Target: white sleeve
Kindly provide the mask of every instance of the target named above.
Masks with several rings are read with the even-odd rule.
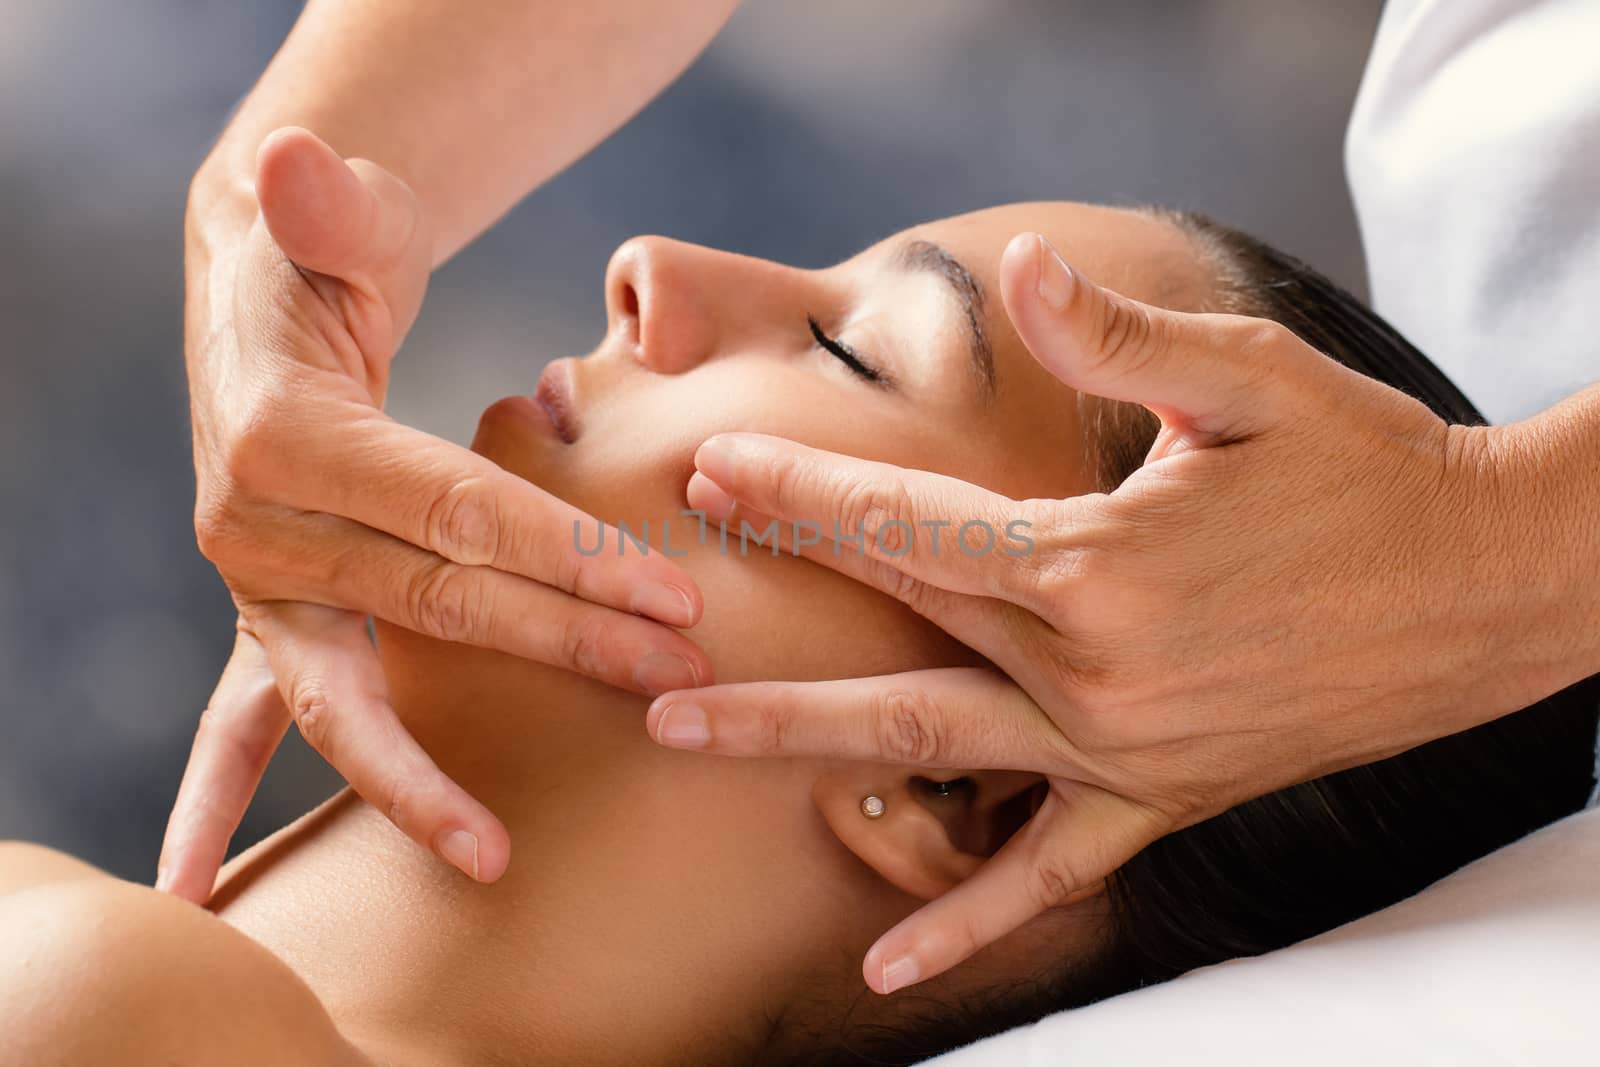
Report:
[[[1346,162],[1368,263],[1375,308],[1432,358],[1493,423],[1525,418],[1600,378],[1600,0],[1388,0],[1355,106],[1346,142]]]

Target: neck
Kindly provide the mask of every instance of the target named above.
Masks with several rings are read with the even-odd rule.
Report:
[[[346,793],[230,864],[215,904],[219,913],[277,952],[307,980],[351,1039],[379,1056],[407,1061],[425,1051],[426,1062],[482,1062],[515,1053],[564,1063],[715,1062],[760,1048],[770,1023],[854,935],[835,921],[842,880],[858,877],[808,799],[815,769],[792,762],[741,762],[656,748],[642,729],[645,701],[582,679],[489,654],[384,634],[384,650],[395,703],[405,723],[446,771],[505,820],[514,841],[511,867],[493,887],[473,884],[403,837],[382,816]],[[450,671],[438,671],[438,649],[448,648]]]

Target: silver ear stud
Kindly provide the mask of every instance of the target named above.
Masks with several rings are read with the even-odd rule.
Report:
[[[870,819],[876,819],[882,817],[885,811],[885,803],[883,799],[875,795],[868,795],[861,801],[860,808],[863,815]]]

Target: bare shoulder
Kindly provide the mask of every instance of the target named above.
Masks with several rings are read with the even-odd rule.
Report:
[[[0,897],[32,886],[94,877],[105,878],[109,876],[97,868],[74,857],[44,846],[18,841],[0,841]]]
[[[370,1063],[342,1038],[320,1002],[292,970],[268,950],[203,909],[142,886],[115,879],[82,862],[38,846],[0,843],[0,1031],[15,1062],[43,1065],[97,1063],[186,1067],[190,1064],[301,1064],[334,1067],[370,1067]]]

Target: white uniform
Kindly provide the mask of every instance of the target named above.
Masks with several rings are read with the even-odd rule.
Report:
[[[1491,422],[1516,422],[1600,380],[1600,0],[1388,0],[1353,114],[1346,144],[1348,172],[1368,262],[1374,306],[1444,370]]]

